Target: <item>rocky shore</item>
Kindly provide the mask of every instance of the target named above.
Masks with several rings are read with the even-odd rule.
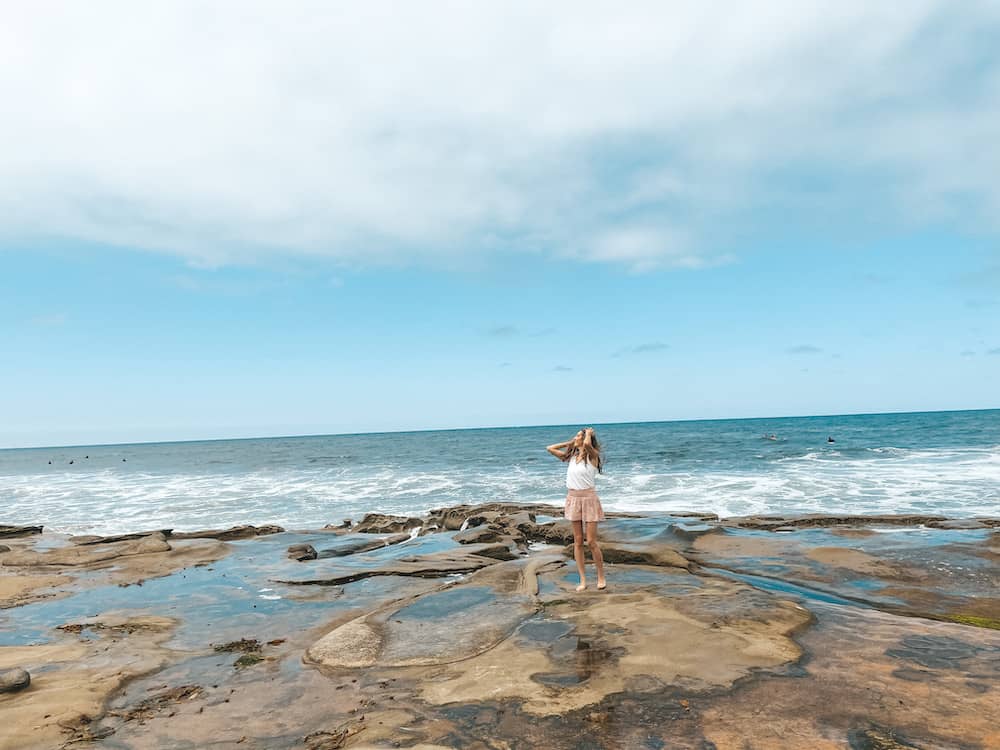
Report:
[[[1000,518],[952,520],[937,516],[719,518],[698,512],[651,516],[611,514],[601,530],[609,588],[576,593],[571,530],[553,506],[488,504],[440,509],[420,518],[376,514],[315,530],[288,531],[273,525],[189,532],[160,529],[110,537],[72,537],[46,532],[42,525],[0,527],[0,749],[93,747],[100,748],[470,748],[478,750],[533,748],[718,749],[823,748],[1000,748]]]

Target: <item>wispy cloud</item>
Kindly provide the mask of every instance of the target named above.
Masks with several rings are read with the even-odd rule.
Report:
[[[964,350],[960,352],[960,356],[963,357],[974,357],[976,354],[976,352],[972,350]]]
[[[572,367],[562,365],[558,365],[553,368],[553,371],[558,372],[569,372],[574,371]]]
[[[998,348],[993,348],[988,350],[987,353],[989,355],[1000,355],[1000,347],[996,347]]]
[[[819,354],[824,351],[822,348],[808,344],[799,344],[801,345],[792,346],[786,349],[786,353],[796,355],[806,355]]]
[[[371,265],[475,264],[498,252],[530,252],[633,269],[700,268],[726,261],[726,250],[760,229],[760,213],[781,205],[803,219],[875,216],[881,228],[925,222],[1000,231],[1000,186],[995,141],[1000,121],[995,95],[1000,59],[992,52],[1000,26],[1000,5],[933,0],[889,4],[855,0],[762,0],[741,3],[631,4],[611,10],[599,3],[402,4],[376,0],[331,9],[306,3],[280,7],[261,0],[220,7],[208,25],[194,0],[158,4],[152,23],[145,3],[63,4],[56,25],[46,4],[11,3],[0,29],[0,98],[19,103],[0,118],[0,140],[19,145],[0,156],[0,237],[52,235],[181,255],[203,266],[254,262],[288,254]],[[815,177],[823,191],[801,191],[802,175]]]
[[[616,358],[636,354],[641,354],[661,352],[669,349],[669,345],[658,341],[639,344],[631,347],[626,347],[615,351],[611,356]]]
[[[515,336],[520,333],[519,329],[515,326],[511,325],[503,325],[488,329],[485,333],[487,336],[499,338],[507,338]]]

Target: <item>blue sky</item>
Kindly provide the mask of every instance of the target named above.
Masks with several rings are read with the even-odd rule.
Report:
[[[156,23],[118,3],[58,25],[38,11],[20,10],[0,42],[10,58],[0,73],[0,95],[22,104],[0,127],[4,142],[20,144],[0,154],[0,446],[503,425],[997,407],[1000,366],[1000,155],[999,11],[988,3],[915,2],[902,9],[870,9],[866,3],[774,3],[685,8],[637,4],[612,16],[598,4],[490,9],[430,4],[418,15],[376,2],[332,19],[322,5],[275,14],[265,5],[222,6],[207,20],[184,2],[158,6]],[[123,34],[111,40],[103,13],[113,13]]]

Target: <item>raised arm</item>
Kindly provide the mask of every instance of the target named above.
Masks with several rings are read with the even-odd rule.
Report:
[[[575,438],[568,441],[547,446],[546,449],[549,453],[563,461],[567,460],[570,454],[568,448],[574,444]]]

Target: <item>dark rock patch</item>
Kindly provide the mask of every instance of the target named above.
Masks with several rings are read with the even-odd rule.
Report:
[[[205,530],[190,532],[175,532],[171,534],[171,538],[180,539],[210,538],[225,541],[244,539],[284,532],[286,530],[279,526],[270,524],[261,526],[245,525],[237,526],[222,530]]]
[[[213,650],[217,652],[239,652],[246,653],[259,652],[263,649],[260,641],[256,639],[250,639],[244,638],[239,640],[213,646]]]
[[[768,515],[725,518],[723,522],[727,525],[750,529],[773,531],[786,528],[817,528],[835,526],[856,526],[860,527],[881,525],[904,526],[930,525],[935,522],[943,522],[949,520],[943,516],[912,514],[890,515],[839,515],[809,514],[798,516],[786,516]]]
[[[893,730],[879,727],[856,729],[849,731],[848,736],[849,747],[853,750],[919,750],[919,745],[910,744]]]
[[[318,553],[312,545],[308,544],[298,544],[290,546],[287,550],[287,558],[298,561],[313,560],[318,559]]]
[[[0,538],[9,538],[40,534],[42,533],[43,526],[39,525],[35,526],[26,526],[0,525]]]
[[[341,557],[366,552],[401,543],[411,538],[410,533],[401,533],[378,539],[361,539],[335,547],[321,550],[317,554],[317,558]]]
[[[111,714],[122,718],[124,722],[136,721],[142,724],[174,705],[196,699],[204,694],[204,689],[197,685],[185,685],[167,689],[141,701],[133,707],[125,711],[115,712]]]
[[[172,529],[163,529],[144,532],[107,536],[85,535],[70,537],[70,541],[75,544],[86,546],[98,544],[113,543],[125,541],[130,541],[158,535],[166,538],[172,536]]]
[[[31,679],[28,671],[20,668],[18,668],[0,671],[0,693],[9,693],[18,692],[30,686]]]

